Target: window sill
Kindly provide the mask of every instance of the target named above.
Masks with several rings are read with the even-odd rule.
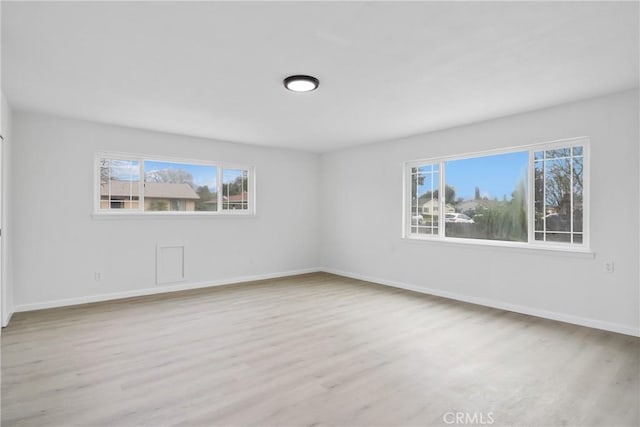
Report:
[[[550,254],[564,256],[595,259],[595,252],[588,248],[580,247],[569,247],[565,245],[539,245],[522,242],[513,242],[495,241],[454,238],[407,236],[403,236],[403,240],[413,243],[422,244],[421,242],[427,242],[431,244],[449,246],[461,248],[478,248],[495,249],[521,253]]]
[[[94,219],[103,220],[126,219],[168,219],[166,218],[175,219],[211,218],[252,218],[256,217],[256,214],[252,212],[232,213],[220,212],[121,212],[94,212],[90,215]]]

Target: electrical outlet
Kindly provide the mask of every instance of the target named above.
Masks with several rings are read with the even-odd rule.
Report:
[[[603,264],[603,271],[606,273],[613,273],[614,271],[614,264],[612,260],[605,260]]]
[[[102,279],[102,275],[101,272],[95,272],[94,275],[95,281],[100,281]]]

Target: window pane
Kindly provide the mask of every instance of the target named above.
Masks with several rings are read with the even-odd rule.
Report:
[[[139,194],[140,166],[139,162],[134,160],[108,159],[100,159],[100,210],[135,210],[139,208]]]
[[[546,233],[546,241],[555,242],[571,243],[571,234],[569,233]]]
[[[582,234],[574,234],[583,232],[583,168],[584,164],[583,147],[578,146],[567,148],[545,151],[545,160],[534,162],[535,180],[534,186],[535,192],[535,230],[544,232],[539,236],[537,232],[534,239],[550,241],[582,244],[583,239]]]
[[[529,162],[529,152],[511,153],[448,161],[445,166],[446,177],[445,198],[445,236],[452,237],[510,241],[527,241],[527,174]]]
[[[248,210],[248,171],[241,169],[223,169],[222,176],[223,205],[222,210]]]
[[[534,227],[536,231],[540,230],[544,230],[545,211],[544,194],[544,162],[540,161],[535,161],[534,166],[534,210],[535,220]]]
[[[573,232],[583,232],[583,157],[575,157],[573,160]]]
[[[546,231],[571,231],[571,159],[554,159],[546,161],[545,174],[545,202],[546,206],[545,217]]]
[[[144,161],[145,173],[144,202],[144,209],[148,211],[217,211],[217,198],[216,194],[217,184],[217,170],[216,166],[194,164],[153,161]]]
[[[411,207],[412,215],[418,215],[418,182],[424,179],[424,175],[416,173],[411,174]],[[412,169],[417,171],[417,168]]]
[[[545,156],[547,159],[554,158],[569,157],[571,152],[571,148],[562,148],[560,149],[548,150],[545,152]]]
[[[411,176],[411,219],[412,233],[432,235],[438,233],[437,228],[439,220],[438,205],[438,198],[439,176],[437,163],[436,164],[422,165],[413,169],[414,173]]]

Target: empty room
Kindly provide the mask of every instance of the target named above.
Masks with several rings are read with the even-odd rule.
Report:
[[[386,1],[273,2],[269,1],[1,1],[1,84],[0,209],[1,426],[640,426],[640,2],[636,1]]]

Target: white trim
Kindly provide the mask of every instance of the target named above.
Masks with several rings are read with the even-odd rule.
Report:
[[[594,258],[596,253],[588,248],[576,247],[572,247],[565,244],[552,242],[547,242],[543,244],[494,240],[476,239],[422,235],[412,235],[402,238],[408,242],[421,242],[428,241],[440,245],[446,245],[462,247],[472,247],[476,248],[480,247],[495,248],[515,248],[519,251],[534,253],[541,253],[548,252],[554,254],[565,254],[571,256]]]
[[[403,187],[402,198],[403,204],[402,227],[402,232],[401,236],[409,236],[411,229],[411,224],[413,213],[412,214],[411,188],[412,183],[411,168],[405,165],[403,165],[402,183]],[[409,215],[406,213],[409,212]],[[409,217],[409,220],[406,219]]]
[[[633,336],[640,337],[640,329],[627,325],[609,322],[561,313],[499,301],[491,299],[479,297],[469,296],[437,289],[420,287],[401,282],[382,279],[355,273],[347,272],[330,268],[323,268],[322,271],[333,274],[392,287],[445,298],[518,313],[587,327],[591,328],[604,330]]]
[[[318,268],[309,268],[307,269],[293,270],[281,272],[238,277],[209,281],[187,283],[183,283],[175,285],[161,286],[154,285],[154,287],[112,293],[79,297],[34,303],[26,304],[21,304],[14,307],[14,312],[22,312],[61,307],[120,299],[134,297],[167,293],[193,289],[197,289],[249,282],[307,274],[322,271]]]
[[[445,239],[447,238],[445,234],[446,228],[447,201],[446,198],[446,168],[445,161],[441,160],[438,164],[439,176],[439,196],[438,229],[438,233],[437,238],[441,239]],[[435,237],[432,233],[432,237]]]
[[[7,185],[8,177],[5,150],[6,143],[3,136],[0,134],[0,227],[0,314],[2,327],[7,325],[12,313],[8,299],[8,290],[7,271],[8,267],[7,262],[8,247],[6,233],[7,216],[8,202],[7,197],[8,183]],[[4,101],[4,96],[1,97]]]
[[[157,155],[156,154],[150,155],[142,153],[138,153],[114,151],[104,151],[100,150],[95,153],[97,157],[102,156],[125,160],[138,160],[159,161],[167,163],[171,163],[182,164],[186,163],[207,166],[220,166],[226,168],[246,168],[247,164],[240,164],[236,162],[218,161],[219,160],[184,158],[180,157]]]
[[[94,212],[90,214],[91,218],[99,220],[136,219],[153,219],[170,218],[174,219],[203,218],[256,218],[257,214],[244,211],[236,213],[229,213],[234,210],[228,210],[230,211],[216,212],[199,211],[191,212],[163,211],[161,212],[156,211],[136,212]]]
[[[318,272],[324,272],[341,276],[421,293],[484,306],[582,326],[633,336],[640,337],[640,330],[631,326],[581,317],[494,300],[486,298],[469,296],[437,289],[419,287],[401,282],[388,280],[339,270],[331,268],[321,267],[296,270],[212,281],[179,284],[178,285],[148,288],[114,293],[27,304],[17,305],[5,320],[3,327],[7,325],[13,313],[61,307],[134,297],[167,293],[193,289],[197,289],[270,279],[293,276]]]
[[[534,150],[544,147],[545,149],[564,148],[570,144],[575,144],[579,141],[585,141],[587,144],[590,140],[588,136],[581,136],[550,141],[540,141],[529,144],[472,152],[466,152],[458,154],[453,154],[435,157],[412,160],[404,162],[404,165],[409,167],[422,165],[424,163],[436,163],[440,161],[457,160],[502,154],[514,153],[514,152]]]
[[[586,137],[586,142],[583,146],[583,230],[582,234],[583,240],[583,245],[586,247],[591,247],[591,217],[590,219],[591,211],[591,146],[590,139]]]
[[[528,149],[529,156],[526,194],[527,208],[527,243],[530,245],[535,243],[535,151],[532,147]],[[543,215],[543,221],[547,220]]]
[[[3,328],[7,326],[9,323],[11,318],[14,313],[14,311],[10,306],[10,310],[6,313],[3,313],[2,326]]]

